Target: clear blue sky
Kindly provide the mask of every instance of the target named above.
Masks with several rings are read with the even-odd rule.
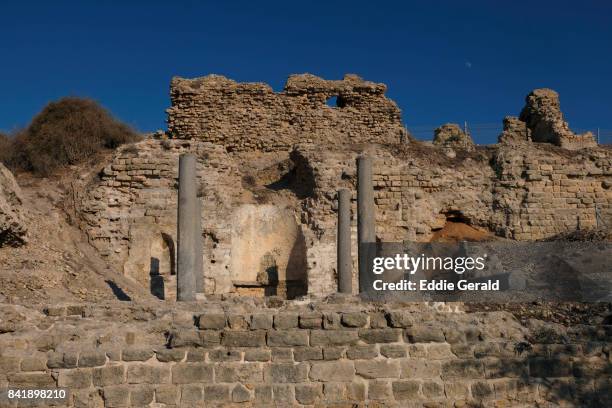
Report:
[[[165,110],[169,105],[169,79],[175,75],[193,77],[216,73],[241,81],[263,81],[280,91],[289,74],[308,72],[333,80],[348,72],[389,85],[388,95],[399,104],[407,127],[433,126],[448,122],[495,123],[500,126],[503,116],[518,113],[530,89],[547,86],[560,92],[563,111],[573,128],[612,128],[612,1],[446,2],[393,2],[381,1],[300,1],[258,2],[254,1],[174,2],[75,2],[59,1],[3,3],[0,7],[0,129],[8,130],[25,125],[47,102],[66,95],[89,96],[99,101],[121,119],[144,131],[165,128]],[[477,141],[490,143],[490,135]]]

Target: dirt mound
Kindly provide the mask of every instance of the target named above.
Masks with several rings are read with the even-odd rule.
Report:
[[[148,299],[152,297],[144,289],[125,278],[120,271],[114,270],[87,242],[86,236],[79,230],[69,224],[61,204],[65,199],[65,193],[59,181],[34,178],[27,175],[20,175],[19,180],[23,197],[22,211],[27,211],[28,217],[29,239],[27,244],[17,248],[13,247],[0,247],[0,302],[23,304],[37,304],[48,301],[58,302],[67,301],[96,301],[117,299],[126,300]]]
[[[446,242],[469,241],[487,241],[495,239],[499,239],[495,235],[490,232],[472,226],[462,222],[448,221],[442,229],[435,231],[431,240],[433,242]]]

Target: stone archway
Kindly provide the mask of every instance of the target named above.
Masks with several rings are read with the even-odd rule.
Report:
[[[175,292],[175,288],[171,281],[175,280],[176,270],[176,263],[175,256],[176,252],[173,238],[169,234],[161,233],[152,237],[150,248],[149,287],[152,294],[162,300],[171,297],[169,292]]]
[[[238,293],[258,296],[273,295],[289,298],[294,298],[307,293],[307,281],[306,246],[304,236],[294,214],[290,209],[282,208],[272,205],[258,205],[248,204],[242,206],[234,213],[231,243],[231,274],[233,283]]]

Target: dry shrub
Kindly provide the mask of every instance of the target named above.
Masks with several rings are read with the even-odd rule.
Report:
[[[2,133],[0,133],[0,162],[6,164],[11,155],[12,145],[11,139],[6,135]]]
[[[68,97],[48,104],[32,121],[29,127],[15,136],[11,156],[8,160],[11,166],[31,171],[41,175],[48,175],[59,167],[81,163],[105,149],[113,149],[122,144],[136,141],[141,138],[133,129],[113,118],[108,111],[93,100],[73,97]]]

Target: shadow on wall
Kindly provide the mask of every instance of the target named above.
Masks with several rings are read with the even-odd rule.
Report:
[[[171,275],[176,275],[176,254],[174,241],[170,235],[162,232],[158,237],[153,240],[151,244],[151,252],[149,272],[150,286],[150,293],[159,299],[164,300],[170,296],[166,289],[172,287],[168,283]]]
[[[289,298],[293,298],[306,294],[307,290],[307,277],[306,248],[305,239],[292,211],[272,205],[253,205],[249,204],[240,207],[236,212],[234,217],[235,223],[232,229],[231,258],[232,279],[237,292],[240,294],[256,296],[279,296]]]

